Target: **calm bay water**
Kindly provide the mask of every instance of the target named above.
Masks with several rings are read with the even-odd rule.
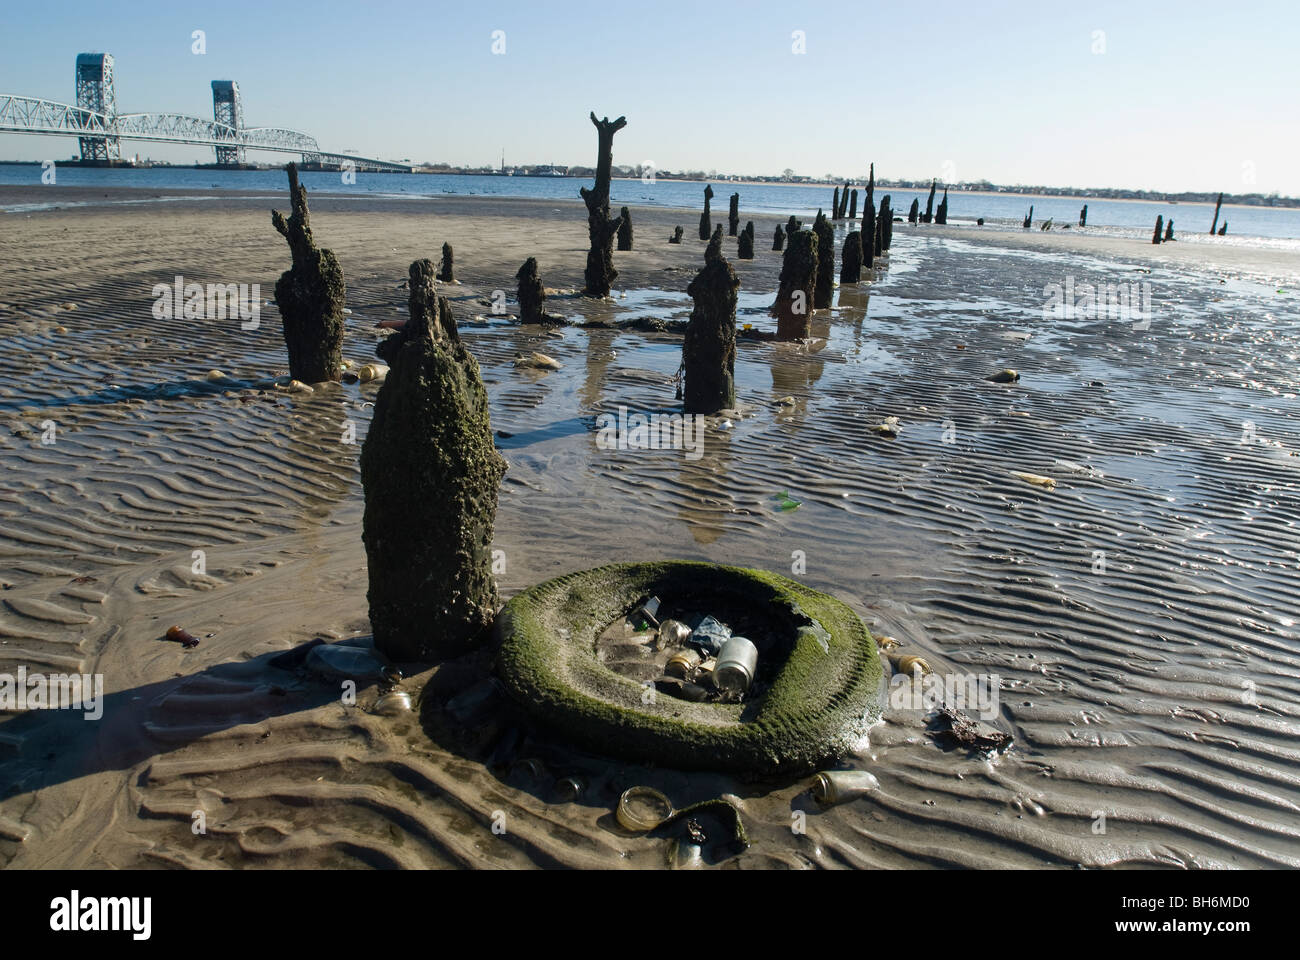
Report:
[[[1035,226],[1051,217],[1056,228],[1077,223],[1080,207],[1087,202],[1089,231],[1132,236],[1149,236],[1157,216],[1175,220],[1175,235],[1182,241],[1244,243],[1300,251],[1300,209],[1224,206],[1220,219],[1229,221],[1229,236],[1211,240],[1207,233],[1213,217],[1213,204],[1121,201],[1074,197],[1048,197],[1005,194],[950,193],[949,220],[955,224],[972,223],[981,216],[991,225],[1018,225],[1033,203]],[[424,198],[446,195],[473,195],[578,201],[580,187],[592,185],[589,179],[558,177],[523,177],[357,173],[355,184],[344,184],[339,173],[305,172],[301,178],[311,192]],[[284,173],[278,170],[236,171],[178,168],[107,169],[66,166],[57,168],[58,185],[205,191],[252,190],[279,196],[285,189]],[[811,217],[819,207],[829,211],[833,187],[786,184],[715,182],[713,208],[725,220],[730,193],[739,191],[742,219],[754,214]],[[692,181],[619,179],[612,182],[611,198],[614,205],[702,208],[704,184]],[[0,163],[0,185],[39,185],[41,167]],[[913,198],[918,198],[923,211],[929,191],[877,189],[877,199],[888,192],[896,215],[905,216]],[[45,208],[46,204],[13,204],[0,211],[21,212]],[[682,224],[690,234],[695,227],[693,221]]]

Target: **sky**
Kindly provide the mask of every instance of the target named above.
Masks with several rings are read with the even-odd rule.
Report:
[[[510,163],[595,164],[596,137],[587,114],[628,117],[615,142],[615,163],[757,175],[864,176],[870,161],[881,177],[1059,186],[1300,194],[1300,2],[998,0],[910,3],[749,0],[489,2],[394,0],[298,3],[234,0],[218,3],[53,1],[7,5],[0,42],[0,92],[74,102],[73,65],[79,51],[114,54],[119,112],[173,112],[211,118],[211,79],[238,80],[248,126],[287,126],[313,135],[325,149],[383,158],[471,165]],[[0,160],[62,159],[76,151],[75,139],[0,134]],[[212,162],[210,150],[126,141],[123,151],[181,162]],[[194,53],[193,31],[204,30],[205,54]]]

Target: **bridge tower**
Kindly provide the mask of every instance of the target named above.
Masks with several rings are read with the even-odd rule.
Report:
[[[237,82],[226,80],[214,80],[211,84],[213,96],[214,118],[217,123],[233,128],[240,137],[240,141],[229,146],[219,145],[215,147],[216,161],[219,166],[232,166],[243,164],[246,159],[246,151],[241,139],[244,130],[242,104]]]
[[[113,58],[111,54],[83,53],[76,57],[76,107],[104,115],[106,130],[113,130],[116,118],[116,105],[114,83]],[[116,136],[79,137],[82,161],[120,161],[120,139]]]

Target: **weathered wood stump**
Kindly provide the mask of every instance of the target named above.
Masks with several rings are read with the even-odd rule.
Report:
[[[932,185],[929,194],[926,207],[922,222],[926,224],[932,223],[933,217],[934,200],[936,191],[937,181],[932,180]]]
[[[287,221],[276,209],[271,212],[273,226],[288,241],[292,259],[292,267],[280,276],[275,286],[276,302],[283,321],[283,334],[288,353],[290,378],[307,383],[339,380],[342,372],[342,345],[346,288],[343,272],[332,250],[316,247],[312,236],[306,190],[299,184],[296,163],[287,166],[292,212]]]
[[[840,275],[841,284],[860,282],[863,259],[861,244],[861,234],[857,231],[852,231],[847,234],[842,250],[842,261]]]
[[[520,323],[563,323],[562,318],[544,313],[544,303],[546,296],[544,286],[540,279],[536,257],[529,257],[516,274]]]
[[[629,208],[623,205],[620,211],[619,226],[617,232],[617,251],[631,251],[633,247],[633,231]]]
[[[813,288],[818,269],[818,236],[811,231],[800,230],[788,235],[777,297],[773,310],[777,317],[777,339],[786,341],[806,339],[810,336],[810,326],[813,298]]]
[[[1029,229],[1032,224],[1034,208],[1032,204],[1029,211],[1022,224],[1023,229]]]
[[[834,281],[834,230],[830,222],[819,210],[812,229],[818,238],[819,259],[814,290],[814,309],[828,309],[832,304]]]
[[[716,247],[712,239],[706,252],[706,264],[688,286],[687,291],[694,301],[694,307],[688,322],[683,343],[683,407],[686,413],[711,414],[734,406],[736,341],[735,313],[739,280],[721,252],[722,235],[720,224],[715,234]]]
[[[1218,236],[1225,236],[1227,229],[1228,225],[1228,221],[1225,220],[1221,227],[1219,228],[1218,232]]]
[[[788,219],[785,229],[785,231],[787,238],[800,230],[803,225],[792,214]]]
[[[1084,204],[1080,212],[1079,222],[1079,226],[1082,227],[1086,226],[1088,205]]]
[[[585,274],[584,296],[607,297],[617,273],[613,265],[613,239],[620,226],[621,218],[609,218],[609,197],[612,160],[612,143],[614,135],[628,123],[623,116],[612,122],[607,117],[598,121],[593,110],[589,118],[598,131],[598,158],[594,188],[582,187],[579,192],[588,209],[590,247]]]
[[[948,206],[948,190],[945,186],[945,191],[942,199],[937,209],[935,219],[936,224],[941,225],[946,225],[946,221]]]
[[[1173,228],[1174,222],[1172,218],[1167,222],[1163,242],[1171,242],[1175,240]]]
[[[706,185],[704,192],[704,209],[701,215],[699,226],[699,238],[703,241],[707,241],[711,238],[712,231],[710,211],[710,203],[714,194],[711,185]]]
[[[857,220],[858,191],[855,187],[851,192],[849,209],[847,215],[847,219],[852,220]]]
[[[785,232],[779,223],[775,228],[774,233],[772,251],[782,251],[785,241]]]
[[[839,219],[840,193],[838,185],[834,191],[832,205],[832,219]]]
[[[729,226],[728,235],[732,236],[736,236],[738,232],[739,216],[739,193],[733,193],[730,198],[729,207]]]
[[[1152,241],[1153,244],[1158,244],[1162,241],[1163,223],[1163,215],[1158,215],[1155,225]]]
[[[669,239],[669,243],[674,244],[680,244],[683,236],[683,228],[680,226],[676,226],[673,234]]]
[[[377,649],[398,662],[455,657],[489,637],[499,601],[491,567],[491,549],[500,482],[507,466],[494,447],[487,394],[476,362],[457,338],[448,300],[435,297],[433,262],[425,260],[412,265],[410,273],[410,318],[385,352],[390,368],[377,396],[372,422],[361,451],[360,464],[364,494],[363,537],[368,561],[370,618]]]
[[[452,246],[448,243],[444,242],[442,249],[441,263],[438,271],[437,278],[440,282],[454,282],[454,256]]]
[[[890,195],[885,195],[882,200],[881,207],[882,237],[882,252],[888,252],[892,244],[892,235],[893,213]]]
[[[1216,202],[1214,217],[1209,233],[1211,235],[1215,235],[1217,225],[1224,194],[1220,193]],[[1222,233],[1218,235],[1223,235]]]
[[[863,217],[860,235],[860,242],[864,266],[869,270],[872,269],[875,252],[876,218],[873,200],[864,198]]]
[[[748,221],[745,228],[740,231],[738,239],[738,259],[750,260],[754,259],[754,226],[752,221]]]
[[[919,198],[914,198],[908,213],[908,222],[914,224],[918,223],[919,213]]]

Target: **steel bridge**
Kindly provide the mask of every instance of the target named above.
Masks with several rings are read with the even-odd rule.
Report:
[[[0,133],[77,136],[83,162],[113,163],[121,160],[120,141],[125,139],[213,147],[218,166],[235,167],[245,162],[246,151],[257,150],[300,154],[304,168],[353,169],[359,172],[411,172],[409,165],[322,150],[314,137],[290,129],[245,126],[238,84],[231,81],[212,81],[214,118],[210,120],[178,114],[156,113],[117,113],[112,54],[82,53],[76,59],[76,105],[23,96],[0,94]]]

